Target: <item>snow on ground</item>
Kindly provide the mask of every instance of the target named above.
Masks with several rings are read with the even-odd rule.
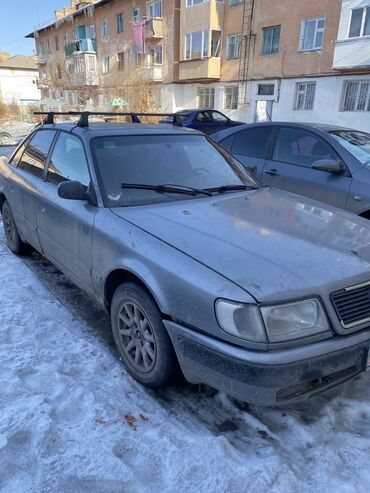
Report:
[[[126,373],[115,352],[106,315],[94,303],[37,253],[27,258],[16,258],[5,246],[0,223],[0,322],[0,491],[8,493],[66,493],[225,492],[364,492],[370,489],[370,375],[364,375],[344,386],[332,396],[326,396],[289,408],[260,408],[237,402],[208,388],[183,385],[156,393],[143,388]]]

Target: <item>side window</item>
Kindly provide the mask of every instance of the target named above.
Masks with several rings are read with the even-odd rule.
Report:
[[[11,164],[14,166],[18,166],[19,164],[24,151],[29,141],[29,136],[18,148],[13,155],[10,161],[10,165]]]
[[[332,159],[338,161],[338,158],[333,149],[324,141],[318,136],[304,130],[292,128],[281,128],[277,139],[273,156],[273,160],[280,161],[301,166],[310,167],[315,161],[323,159]]]
[[[230,152],[231,150],[232,145],[234,141],[234,134],[230,136],[219,142],[219,145],[223,148]]]
[[[218,123],[225,123],[225,125],[228,121],[227,117],[226,117],[220,113],[216,111],[213,111],[212,114],[213,120]]]
[[[212,115],[210,111],[202,111],[204,112],[199,112],[196,118],[197,121],[200,122],[204,123],[205,122],[213,122],[213,120]]]
[[[38,130],[33,136],[18,164],[18,167],[41,179],[43,178],[45,164],[50,147],[55,136],[55,131],[51,130]]]
[[[267,126],[265,127],[256,127],[244,130],[236,134],[232,149],[233,154],[258,158],[262,159],[266,159],[267,155],[268,147],[273,128],[272,126]]]
[[[76,180],[82,183],[83,185],[88,186],[90,182],[90,178],[86,159],[83,146],[79,138],[65,132],[61,132],[56,143],[48,166],[47,181],[55,186],[64,181]]]

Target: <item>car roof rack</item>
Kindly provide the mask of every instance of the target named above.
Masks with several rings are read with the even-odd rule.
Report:
[[[85,111],[77,112],[79,111],[59,112],[50,111],[48,112],[34,112],[34,115],[45,115],[46,117],[43,122],[43,124],[54,124],[54,116],[80,116],[79,120],[77,124],[80,127],[89,127],[89,116],[130,116],[133,123],[141,123],[140,118],[138,118],[142,116],[159,117],[163,117],[174,116],[174,113],[157,113],[135,112],[126,112],[122,113],[112,112],[95,112]],[[177,122],[176,118],[174,118],[174,124],[178,123]]]

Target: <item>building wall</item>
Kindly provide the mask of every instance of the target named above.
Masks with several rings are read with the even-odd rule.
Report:
[[[254,41],[252,48],[252,56],[249,74],[252,79],[301,76],[331,73],[333,57],[341,9],[341,0],[287,0],[281,1],[257,0],[255,4],[255,14],[252,29]],[[317,17],[326,17],[326,24],[322,49],[317,51],[303,52],[299,51],[300,44],[301,24],[303,20]],[[262,28],[281,25],[279,52],[271,55],[261,55],[262,47]]]
[[[242,33],[243,15],[243,10],[244,4],[242,3],[232,6],[228,5],[227,0],[225,0],[225,13],[223,33],[222,48],[221,80],[222,81],[237,81],[239,76],[240,60],[227,60],[227,45],[228,35]],[[250,2],[252,0],[245,0],[246,2]]]
[[[36,82],[39,73],[35,70],[10,69],[4,68],[0,68],[0,100],[8,104],[14,102],[18,104],[27,104],[27,101],[38,101],[40,98],[40,92],[37,87]]]

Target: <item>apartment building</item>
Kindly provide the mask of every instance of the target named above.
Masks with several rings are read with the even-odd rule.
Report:
[[[37,83],[38,73],[36,61],[33,57],[20,55],[16,55],[0,62],[0,101],[6,104],[15,103],[19,105],[26,105],[38,103],[40,99],[40,93],[37,87]]]
[[[251,50],[253,54],[250,58],[248,73],[248,102],[247,121],[251,122],[256,121],[271,120],[331,123],[370,131],[370,0],[310,0],[286,0],[278,2],[267,0],[256,0],[251,31]]]

